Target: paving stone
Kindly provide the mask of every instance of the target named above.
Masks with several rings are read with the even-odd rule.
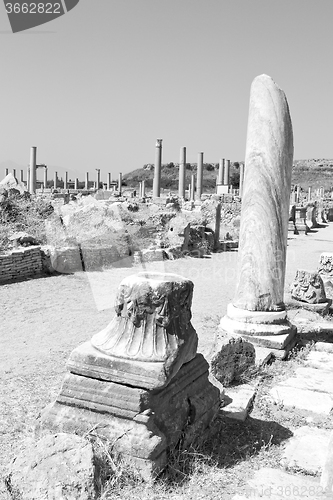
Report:
[[[321,414],[329,414],[333,406],[333,400],[329,394],[321,392],[321,393],[309,390],[286,386],[281,384],[277,385],[270,390],[270,395],[276,403],[281,403],[285,406],[288,406],[310,411]]]
[[[224,402],[227,403],[221,410],[224,415],[230,418],[238,420],[244,421],[247,417],[250,405],[255,395],[256,391],[254,387],[248,384],[244,384],[239,386],[227,388],[226,393],[224,397]]]
[[[315,350],[318,351],[322,352],[333,353],[333,343],[327,342],[317,342],[315,345]]]
[[[333,379],[332,375],[329,371],[325,371],[315,368],[307,367],[304,367],[296,369],[296,376],[280,382],[279,385],[283,385],[296,388],[333,394]]]
[[[333,353],[327,352],[315,351],[311,351],[307,357],[306,361],[305,359],[305,364],[309,366],[327,371],[333,371]]]
[[[323,488],[319,482],[319,478],[315,478],[301,475],[292,475],[280,469],[266,468],[262,468],[256,471],[252,479],[248,481],[248,485],[243,495],[234,495],[233,500],[251,499],[252,500],[281,500],[287,498],[290,500],[308,499],[306,500],[332,499],[332,495],[324,493]]]
[[[328,450],[328,445],[331,432],[330,430],[317,428],[315,427],[303,426],[303,427],[296,429],[293,436],[287,441],[283,456],[281,463],[288,469],[290,468],[302,471],[310,475],[316,475],[322,472],[323,467]]]
[[[322,470],[320,481],[320,485],[327,491],[333,492],[333,431],[331,431],[329,440],[328,445],[328,451],[327,451]]]

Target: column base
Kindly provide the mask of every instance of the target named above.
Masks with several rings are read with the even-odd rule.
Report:
[[[229,303],[227,310],[227,315],[222,318],[220,324],[220,328],[230,336],[237,338],[241,337],[255,345],[276,349],[282,349],[291,344],[296,334],[297,330],[288,320],[286,311],[272,312],[250,311],[237,308]]]

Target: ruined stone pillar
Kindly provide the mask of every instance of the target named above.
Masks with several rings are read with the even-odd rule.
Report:
[[[88,190],[89,188],[89,174],[90,173],[86,172],[85,179],[85,190]]]
[[[122,192],[122,173],[120,172],[118,176],[118,190],[121,195]]]
[[[20,182],[23,183],[24,181],[24,171],[22,170],[20,170]]]
[[[29,192],[32,194],[36,192],[36,155],[37,147],[31,147],[30,154],[30,162],[29,183]]]
[[[124,461],[132,462],[146,479],[152,479],[167,465],[169,453],[177,446],[186,446],[196,437],[209,437],[209,426],[219,411],[220,403],[220,390],[209,382],[208,363],[201,354],[197,354],[198,337],[191,323],[191,307],[194,284],[188,279],[172,274],[143,272],[138,275],[126,277],[120,284],[115,304],[115,315],[111,322],[91,339],[73,350],[67,364],[68,371],[56,401],[46,407],[41,416],[39,430],[55,433],[64,432],[84,435],[93,428],[95,433],[113,443],[114,452],[120,452]]]
[[[64,189],[68,189],[68,173],[66,170],[65,174],[64,185]]]
[[[223,184],[224,172],[224,159],[220,159],[219,161],[219,165],[218,178],[217,183],[218,185],[222,185]]]
[[[98,190],[100,187],[100,169],[96,169],[96,189]]]
[[[9,169],[7,168],[5,168],[5,176],[7,176],[9,172]]]
[[[221,203],[218,203],[217,207],[216,208],[215,225],[214,230],[214,250],[218,250],[220,246],[220,234],[221,214]]]
[[[254,343],[262,343],[268,346],[282,349],[290,343],[295,335],[295,329],[287,320],[286,309],[283,301],[284,289],[290,193],[293,156],[293,138],[292,125],[287,101],[284,93],[268,75],[260,75],[253,81],[251,89],[245,164],[245,173],[240,230],[237,285],[234,300],[228,305],[227,314],[221,321],[221,328],[234,336],[238,334]]]
[[[195,197],[195,175],[192,171],[191,176],[190,193],[190,201],[194,201]]]
[[[156,143],[155,158],[154,178],[153,181],[153,198],[160,197],[161,172],[162,156],[162,139],[157,139]]]
[[[78,178],[75,178],[74,185],[74,189],[77,190],[78,190]]]
[[[180,198],[185,198],[185,183],[186,163],[186,147],[182,147],[180,150],[180,154],[179,175],[179,190],[178,194]]]
[[[199,152],[201,153],[198,153],[197,172],[197,191],[196,196],[199,201],[201,198],[203,186],[203,157],[204,153],[203,152]]]
[[[13,176],[16,180],[16,169],[13,169]]]
[[[308,191],[308,202],[312,201],[311,200],[312,195],[312,191],[311,186],[309,186]]]
[[[48,188],[47,187],[47,168],[45,165],[44,170],[44,174],[43,178],[44,180],[43,179],[44,189]]]
[[[301,203],[300,202],[300,197],[301,199],[300,193],[301,193],[300,189],[300,185],[297,185],[296,195],[297,197],[297,204]]]
[[[230,182],[230,160],[225,160],[224,163],[224,177],[223,184],[229,186]]]
[[[142,183],[142,189],[141,187],[142,191],[142,198],[145,198],[146,194],[145,193],[145,180],[143,180]]]
[[[239,188],[239,195],[242,199],[243,194],[243,190],[244,174],[244,165],[242,162],[240,165]]]
[[[57,181],[58,175],[57,177],[57,172],[54,172],[54,181],[53,188],[56,189],[57,187]]]
[[[28,167],[27,170],[27,181],[26,188],[29,193],[30,191],[30,167]]]
[[[108,173],[107,188],[107,190],[110,190],[111,188],[111,173]]]

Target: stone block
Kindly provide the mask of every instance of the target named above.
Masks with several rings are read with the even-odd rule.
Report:
[[[6,480],[14,498],[22,498],[26,500],[75,500],[90,500],[96,497],[94,478],[95,470],[92,446],[85,438],[71,434],[60,433],[55,435],[49,435],[42,437],[39,441],[29,443],[24,451],[19,454],[11,465],[9,475]]]
[[[322,471],[323,467],[328,450],[328,445],[331,431],[326,429],[321,429],[314,427],[303,426],[303,427],[296,429],[293,436],[287,442],[283,454],[281,463],[285,468],[303,472],[310,475],[319,475]]]
[[[218,351],[213,357],[211,361],[211,372],[218,381],[225,386],[229,385],[234,381],[238,381],[241,374],[251,366],[254,366],[255,362],[255,348],[252,344],[240,338],[235,339],[231,338],[228,342],[219,346]]]
[[[184,365],[167,386],[159,390],[145,390],[139,387],[133,387],[71,374],[67,375],[57,400],[46,408],[41,417],[38,432],[40,436],[46,432],[77,432],[80,436],[93,429],[96,434],[103,436],[114,444],[114,450],[122,454],[126,460],[138,465],[143,472],[143,476],[160,472],[167,464],[167,450],[176,446],[181,438],[183,443],[188,443],[204,434],[219,410],[220,402],[220,390],[208,381],[208,364],[200,353],[194,359]]]
[[[302,389],[283,385],[283,382],[270,389],[270,394],[272,398],[277,404],[281,404],[288,407],[293,407],[321,414],[328,415],[333,407],[333,401],[330,395],[326,393],[320,393],[310,390]]]
[[[238,386],[227,388],[224,398],[224,405],[221,410],[222,414],[226,416],[237,420],[244,421],[248,414],[249,409],[253,400],[255,396],[255,388],[248,384],[243,384]]]

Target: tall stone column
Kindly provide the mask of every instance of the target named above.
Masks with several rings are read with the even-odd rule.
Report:
[[[107,190],[110,190],[111,188],[111,173],[108,173],[107,188]]]
[[[242,199],[243,191],[244,173],[244,165],[242,162],[240,165],[240,169],[239,186],[239,195]]]
[[[312,194],[311,190],[311,186],[309,186],[308,191],[308,202],[312,201],[311,200]]]
[[[179,175],[179,192],[178,194],[180,198],[185,198],[185,183],[186,163],[186,147],[182,147],[180,150],[180,154]]]
[[[197,171],[197,191],[196,195],[198,200],[202,199],[201,198],[203,186],[203,157],[204,153],[203,152],[199,152],[198,154]]]
[[[253,81],[251,89],[246,151],[245,170],[240,230],[237,285],[234,300],[228,305],[227,314],[221,321],[221,328],[231,334],[238,334],[254,343],[261,343],[267,346],[282,349],[289,345],[295,334],[295,329],[287,320],[285,306],[283,300],[285,275],[291,177],[293,158],[293,138],[292,125],[287,101],[284,93],[268,75],[260,75]]]
[[[154,170],[153,189],[153,197],[155,198],[160,197],[161,172],[162,158],[162,139],[157,139],[156,143],[155,156],[155,166]]]
[[[23,183],[24,181],[24,171],[22,170],[20,170],[20,182]]]
[[[7,168],[5,168],[5,176],[7,176],[9,172],[9,169]]]
[[[230,160],[225,160],[224,163],[224,177],[223,184],[229,186],[230,182]]]
[[[47,168],[45,165],[44,170],[44,182],[43,180],[44,185],[44,189],[48,188],[47,187]]]
[[[66,170],[65,174],[64,183],[64,189],[68,189],[68,173]]]
[[[122,192],[122,174],[123,173],[119,172],[118,177],[118,190],[121,195]]]
[[[96,189],[98,190],[100,186],[100,169],[96,169]]]
[[[145,198],[146,194],[145,196],[145,180],[142,180],[142,186],[141,184],[142,194],[142,198]]]
[[[224,172],[224,159],[220,159],[219,162],[218,180],[217,183],[218,185],[222,185],[223,184]]]
[[[75,178],[74,185],[74,189],[77,190],[78,190],[78,178]]]
[[[57,178],[58,180],[57,172],[54,172],[54,184],[53,186],[55,190],[57,187]]]
[[[88,190],[89,188],[89,174],[90,173],[86,172],[85,179],[85,190]]]
[[[31,147],[30,154],[30,163],[29,184],[29,192],[32,194],[36,192],[36,157],[37,147]]]
[[[300,193],[301,193],[300,189],[300,185],[297,185],[297,192],[296,190],[297,196],[297,202],[299,205],[300,201]]]
[[[28,166],[27,169],[27,181],[26,188],[29,193],[30,191],[30,166]]]
[[[194,201],[195,197],[195,175],[192,171],[191,176],[190,193],[190,201]]]

